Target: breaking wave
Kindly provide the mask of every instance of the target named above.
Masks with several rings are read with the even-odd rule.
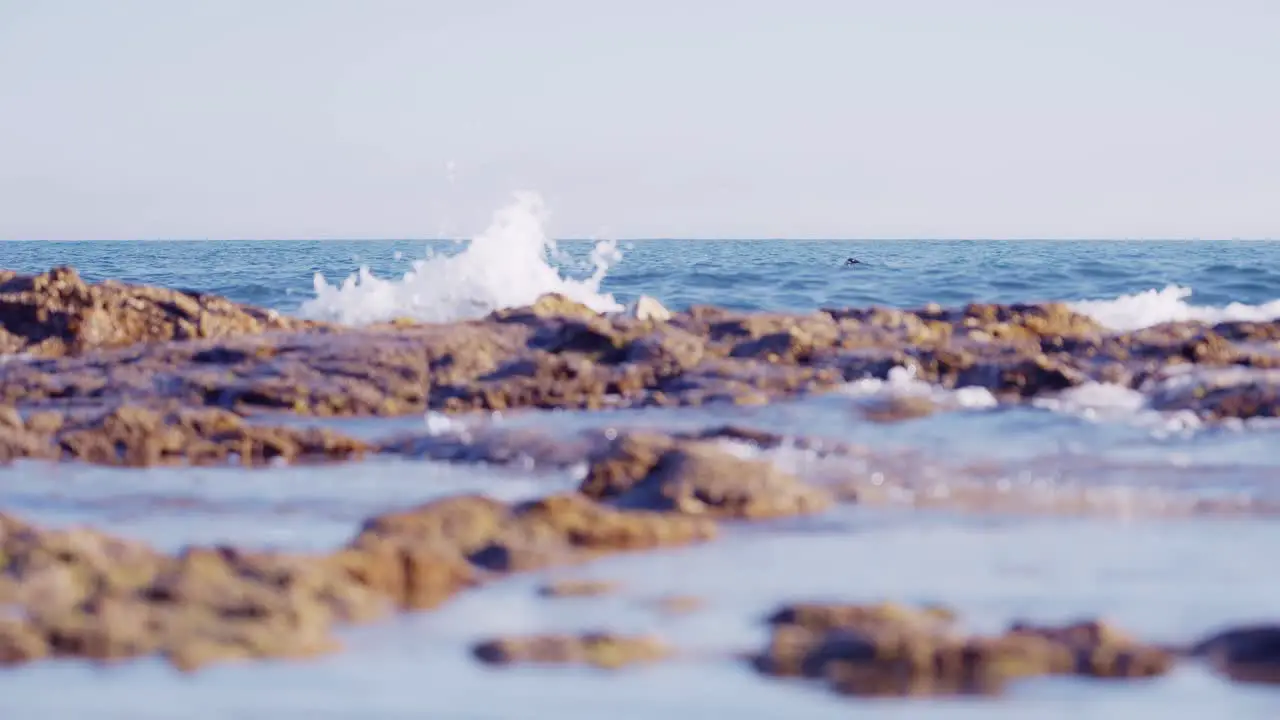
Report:
[[[1171,285],[1159,290],[1152,289],[1107,300],[1089,300],[1070,303],[1070,307],[1077,312],[1091,317],[1106,327],[1119,331],[1137,330],[1167,322],[1184,321],[1200,321],[1210,323],[1237,321],[1263,322],[1280,318],[1280,299],[1258,305],[1234,302],[1222,307],[1193,305],[1187,302],[1193,292],[1190,288]]]
[[[546,234],[545,226],[548,214],[540,195],[530,192],[519,192],[512,203],[495,213],[488,228],[470,240],[464,249],[453,255],[428,254],[399,279],[381,279],[364,267],[337,285],[330,284],[320,272],[313,279],[315,297],[303,303],[298,313],[307,318],[350,324],[364,324],[406,317],[425,322],[442,322],[479,317],[496,310],[530,304],[545,293],[559,293],[601,312],[615,311],[623,308],[611,295],[600,292],[601,282],[622,255],[613,241],[598,242],[589,257],[593,272],[583,280],[566,276],[551,262],[560,255],[555,241]]]

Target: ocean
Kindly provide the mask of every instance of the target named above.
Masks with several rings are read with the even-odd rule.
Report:
[[[903,473],[933,474],[939,493],[954,479],[1035,490],[1049,501],[1002,508],[843,504],[814,517],[738,527],[708,545],[608,558],[574,568],[528,573],[463,594],[438,610],[342,630],[343,651],[316,659],[222,664],[187,677],[150,658],[101,667],[60,659],[0,671],[0,715],[6,718],[465,718],[841,717],[894,718],[1271,718],[1280,710],[1276,687],[1231,683],[1195,664],[1153,680],[1122,682],[1064,678],[1030,680],[993,699],[850,699],[807,685],[760,677],[728,656],[765,640],[761,618],[781,602],[798,599],[944,603],[978,630],[997,630],[1016,618],[1055,623],[1099,615],[1146,639],[1180,644],[1226,626],[1276,620],[1280,602],[1272,556],[1280,541],[1274,510],[1280,507],[1280,430],[1268,417],[1214,424],[1183,410],[1160,409],[1138,390],[1095,382],[1031,402],[1008,404],[979,393],[933,387],[901,373],[852,381],[838,391],[767,404],[593,411],[517,411],[461,420],[438,415],[322,421],[361,437],[468,422],[558,431],[635,425],[673,430],[734,424],[794,437],[830,437],[901,458]],[[756,311],[1062,301],[1115,330],[1134,330],[1169,321],[1269,321],[1280,317],[1280,243],[1172,241],[865,241],[737,240],[551,241],[518,208],[472,241],[190,241],[12,242],[0,244],[0,267],[30,274],[69,264],[91,281],[110,279],[199,291],[308,318],[356,324],[406,317],[433,322],[475,317],[558,291],[599,310],[619,309],[647,294],[677,313],[697,304]],[[465,491],[519,500],[574,486],[571,470],[379,458],[357,463],[298,467],[124,469],[24,461],[0,469],[0,510],[46,526],[89,525],[173,551],[193,542],[318,551],[338,546],[370,515]],[[560,668],[491,669],[475,662],[467,647],[487,635],[597,629],[659,633],[690,654],[677,661],[615,672]],[[868,399],[914,393],[936,398],[948,410],[898,422],[872,422],[853,410]],[[533,590],[550,576],[620,581],[624,591],[603,597],[546,600]],[[654,613],[650,601],[673,594],[698,596],[705,608],[682,616]],[[1099,499],[1068,512],[1050,501],[1068,495]],[[1205,500],[1231,505],[1231,513],[1183,512]]]

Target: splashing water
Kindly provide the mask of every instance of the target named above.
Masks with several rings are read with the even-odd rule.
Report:
[[[529,304],[545,293],[559,293],[603,313],[623,309],[611,295],[599,292],[604,277],[622,256],[613,241],[597,243],[589,258],[595,272],[581,280],[566,277],[549,262],[560,257],[554,240],[548,237],[544,228],[548,214],[540,195],[530,192],[519,192],[512,203],[496,212],[489,227],[471,240],[463,251],[453,255],[432,256],[413,262],[413,269],[398,280],[381,280],[364,267],[338,285],[330,285],[320,272],[313,277],[316,297],[303,303],[299,311],[304,317],[350,324],[363,324],[405,317],[428,322],[440,322],[479,317],[495,310]]]
[[[1119,331],[1136,330],[1167,322],[1182,321],[1200,321],[1211,323],[1234,321],[1266,322],[1280,317],[1280,299],[1259,305],[1251,305],[1235,302],[1222,307],[1198,306],[1185,302],[1193,294],[1190,288],[1171,285],[1161,290],[1153,289],[1108,300],[1077,301],[1069,305],[1077,312],[1090,316],[1106,327]]]

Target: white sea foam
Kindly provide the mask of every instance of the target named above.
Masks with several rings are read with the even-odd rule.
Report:
[[[1065,390],[1052,396],[1035,398],[1031,401],[1033,406],[1095,422],[1119,423],[1146,429],[1155,437],[1190,434],[1203,426],[1203,422],[1196,413],[1189,410],[1161,412],[1152,408],[1150,397],[1139,391],[1117,384],[1089,382]]]
[[[1090,316],[1105,326],[1120,331],[1136,330],[1167,322],[1182,321],[1199,321],[1213,323],[1232,321],[1269,321],[1280,317],[1280,299],[1260,305],[1252,305],[1234,302],[1221,307],[1192,305],[1187,301],[1194,291],[1185,287],[1170,285],[1161,290],[1152,289],[1107,300],[1089,300],[1070,303],[1070,307],[1077,312]]]
[[[621,257],[614,242],[598,242],[590,257],[594,272],[584,280],[566,277],[549,261],[559,255],[556,243],[544,230],[548,214],[540,196],[531,192],[517,193],[513,202],[495,213],[489,227],[471,240],[461,252],[453,255],[430,255],[413,263],[413,269],[398,279],[378,279],[365,266],[338,285],[330,285],[320,272],[314,278],[315,297],[300,306],[301,316],[356,325],[406,317],[430,323],[480,317],[492,311],[531,303],[544,293],[557,292],[604,313],[623,309],[610,294],[601,293],[600,285],[611,266]]]
[[[924,397],[941,406],[971,409],[982,409],[996,406],[999,402],[988,389],[976,386],[958,388],[951,390],[917,379],[915,367],[893,367],[885,379],[873,378],[860,379],[844,386],[841,391],[858,399],[881,400],[899,397]]]

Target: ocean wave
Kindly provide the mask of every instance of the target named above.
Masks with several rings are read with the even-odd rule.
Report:
[[[399,279],[381,279],[364,267],[337,285],[330,285],[322,273],[316,273],[313,280],[315,297],[300,305],[299,314],[307,318],[359,325],[405,317],[428,322],[442,322],[481,317],[495,310],[530,304],[545,293],[559,293],[601,312],[623,309],[611,294],[602,293],[600,287],[607,273],[622,257],[614,241],[597,242],[590,256],[591,274],[583,279],[568,278],[551,261],[564,259],[544,229],[548,214],[540,195],[530,192],[519,192],[512,203],[496,212],[489,227],[471,240],[460,252],[450,255],[428,254]]]
[[[1106,300],[1080,300],[1069,304],[1074,311],[1091,317],[1108,328],[1119,331],[1138,330],[1168,322],[1185,321],[1198,321],[1212,323],[1235,321],[1263,322],[1280,319],[1280,299],[1257,305],[1233,302],[1223,306],[1207,306],[1193,305],[1186,301],[1194,294],[1192,288],[1170,285],[1160,290],[1151,289]]]

